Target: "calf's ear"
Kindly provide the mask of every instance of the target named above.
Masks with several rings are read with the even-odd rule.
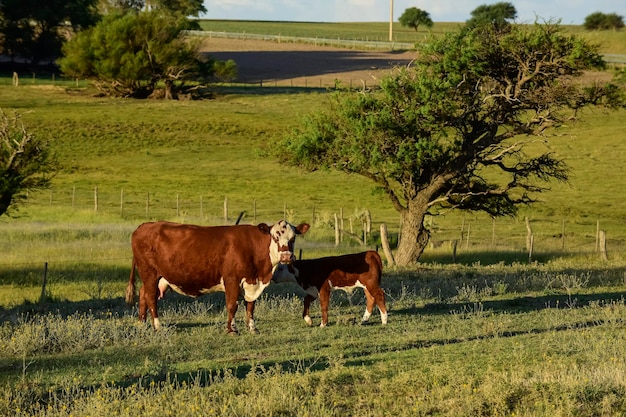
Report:
[[[265,234],[270,234],[270,226],[264,223],[261,223],[257,226],[260,231]]]
[[[310,226],[310,225],[306,223],[302,223],[296,227],[296,234],[304,234],[309,230]]]

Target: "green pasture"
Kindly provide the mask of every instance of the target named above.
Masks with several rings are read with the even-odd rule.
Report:
[[[286,22],[231,20],[198,20],[202,30],[220,32],[242,33],[279,36],[304,37],[308,38],[315,37],[322,39],[334,39],[384,42],[389,40],[389,22],[338,22],[334,23],[314,22]],[[581,36],[600,45],[601,53],[612,54],[626,54],[626,31],[586,31],[583,26],[575,25],[564,25],[567,31]],[[394,42],[409,43],[421,43],[431,34],[436,35],[456,30],[464,24],[461,22],[435,22],[432,28],[419,27],[417,32],[410,28],[402,27],[399,22],[392,22],[392,34]],[[525,24],[534,22],[519,22]]]
[[[320,90],[216,87],[215,99],[198,101],[137,101],[97,97],[85,85],[35,80],[16,87],[0,81],[0,107],[6,112],[18,111],[28,129],[49,142],[61,165],[50,190],[33,192],[11,217],[0,217],[0,416],[196,415],[281,416],[501,416],[604,416],[626,414],[625,307],[626,184],[621,173],[626,153],[625,110],[609,114],[593,108],[545,141],[572,168],[570,184],[555,183],[536,205],[523,209],[516,218],[492,219],[477,214],[443,213],[429,219],[433,244],[414,268],[386,268],[383,283],[390,313],[388,326],[382,327],[377,310],[368,325],[358,326],[365,305],[362,291],[333,293],[328,328],[307,328],[301,317],[302,291],[289,285],[271,285],[257,304],[256,319],[261,335],[226,336],[223,293],[195,300],[170,294],[159,304],[164,330],[157,333],[137,322],[137,310],[124,305],[123,295],[130,268],[129,234],[144,220],[161,219],[203,224],[233,223],[242,211],[242,222],[274,222],[281,218],[312,223],[311,231],[296,243],[305,258],[358,251],[380,245],[379,227],[385,222],[393,240],[398,238],[398,217],[387,200],[364,179],[333,172],[308,173],[280,165],[263,151],[307,113],[326,106],[327,94]],[[608,262],[600,260],[595,243],[597,228],[607,231]],[[371,213],[372,227],[366,246],[359,246],[365,212]],[[343,219],[345,234],[339,246],[334,245],[334,214]],[[526,248],[526,216],[534,230],[535,246],[531,261]],[[319,305],[313,304],[314,324],[319,324]],[[243,303],[236,319],[242,330]],[[453,263],[452,244],[457,242],[457,257]],[[228,219],[224,219],[224,200],[228,200]]]

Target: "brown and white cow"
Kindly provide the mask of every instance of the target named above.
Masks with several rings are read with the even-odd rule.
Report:
[[[285,282],[297,282],[307,293],[304,300],[304,306],[303,317],[307,324],[311,326],[312,322],[309,313],[309,308],[312,301],[319,297],[322,316],[321,327],[325,327],[328,322],[328,308],[331,290],[340,289],[350,291],[358,287],[363,288],[367,299],[366,309],[361,322],[368,322],[376,303],[381,314],[381,320],[383,325],[387,324],[387,312],[384,293],[380,286],[382,271],[382,261],[379,254],[375,251],[366,251],[360,253],[303,260],[296,260],[290,265],[279,266],[274,274],[273,280],[278,283]]]
[[[133,260],[129,281],[126,291],[126,303],[133,305],[135,295],[135,268],[143,282],[139,296],[139,318],[145,322],[149,310],[154,328],[160,327],[157,309],[157,301],[169,286],[178,293],[194,297],[218,291],[224,291],[228,313],[227,332],[238,333],[234,321],[240,292],[247,303],[246,325],[251,332],[257,332],[253,318],[254,302],[271,282],[273,272],[279,263],[288,264],[295,260],[293,253],[296,235],[307,233],[309,224],[303,223],[296,227],[283,220],[271,226],[265,225],[201,226],[164,222],[150,222],[140,225],[132,235],[131,241]]]

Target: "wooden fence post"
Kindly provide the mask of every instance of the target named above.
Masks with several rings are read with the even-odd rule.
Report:
[[[534,242],[534,235],[532,234],[530,234],[528,244],[528,259],[529,263],[532,263],[533,250]]]
[[[339,226],[338,217],[336,213],[334,213],[335,232],[335,246],[338,246],[340,241],[340,235]]]
[[[225,197],[224,202],[223,208],[224,216],[224,220],[227,224],[228,220],[228,197]]]
[[[457,245],[458,241],[456,239],[452,241],[452,262],[455,263],[456,263],[457,251]]]
[[[150,217],[150,194],[148,191],[146,201],[146,218],[149,219]]]
[[[124,191],[125,190],[121,189],[120,198],[120,217],[123,217],[124,211]]]
[[[48,264],[49,263],[45,262],[42,280],[42,288],[39,303],[42,303],[46,301],[46,290],[47,280]]]
[[[606,234],[604,230],[600,230],[598,235],[599,243],[600,259],[603,261],[608,261],[606,243]]]
[[[389,245],[387,233],[387,228],[385,223],[381,223],[380,227],[381,239],[381,240],[383,251],[387,260],[388,265],[392,266],[396,264],[394,259]]]
[[[597,253],[600,249],[599,237],[600,233],[600,224],[599,220],[597,220],[596,229],[596,243],[595,250]]]
[[[526,247],[527,251],[530,251],[531,249],[533,232],[528,217],[525,217],[525,223],[527,231],[526,242]]]
[[[98,188],[99,187],[95,186],[94,191],[94,212],[97,212],[98,210]]]
[[[344,219],[343,208],[340,208],[340,219],[339,217],[340,225],[340,241],[343,241],[344,222]]]

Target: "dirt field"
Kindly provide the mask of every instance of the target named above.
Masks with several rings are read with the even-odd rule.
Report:
[[[281,43],[269,41],[212,38],[205,41],[203,51],[220,60],[233,59],[237,64],[239,72],[238,82],[302,86],[333,86],[336,79],[345,85],[375,85],[382,74],[397,65],[407,65],[414,56],[414,52],[363,51],[295,43]]]

